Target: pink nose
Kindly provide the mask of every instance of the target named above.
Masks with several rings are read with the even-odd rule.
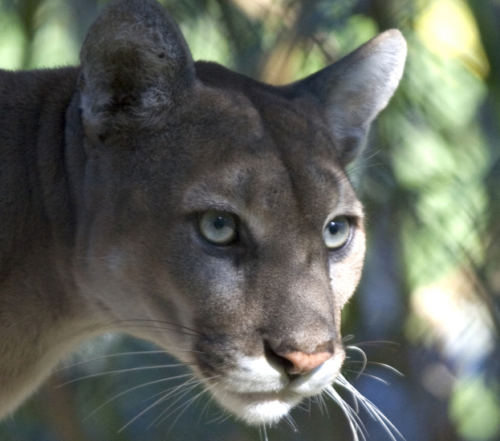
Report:
[[[319,366],[332,357],[332,353],[328,352],[323,352],[311,354],[305,354],[307,353],[296,351],[298,352],[291,352],[282,354],[278,354],[282,357],[285,358],[291,362],[294,365],[286,370],[290,374],[305,374],[312,371]]]

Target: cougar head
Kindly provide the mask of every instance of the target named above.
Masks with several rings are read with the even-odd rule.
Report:
[[[81,290],[105,322],[112,323],[115,329],[152,341],[192,367],[223,407],[250,423],[262,424],[278,420],[303,398],[321,393],[338,375],[345,357],[340,331],[340,313],[359,281],[365,249],[362,209],[344,169],[358,155],[372,120],[385,106],[401,78],[406,49],[404,40],[398,31],[386,31],[340,61],[301,81],[280,88],[266,85],[212,63],[194,63],[186,43],[170,16],[154,1],[124,0],[110,4],[91,29],[81,53],[80,101],[84,131],[85,160],[78,213],[78,256],[74,266]]]

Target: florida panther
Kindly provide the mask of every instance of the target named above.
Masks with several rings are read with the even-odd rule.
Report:
[[[113,329],[153,342],[192,368],[222,406],[252,425],[277,421],[304,398],[322,393],[338,378],[345,356],[340,331],[340,313],[359,281],[365,249],[362,208],[345,173],[346,166],[358,156],[373,118],[386,106],[402,75],[407,45],[398,30],[386,31],[336,63],[300,81],[282,87],[269,86],[210,62],[194,62],[180,31],[165,10],[153,0],[117,0],[108,4],[91,28],[81,50],[81,67],[0,73],[0,417],[11,413],[47,378],[57,363],[84,340]]]

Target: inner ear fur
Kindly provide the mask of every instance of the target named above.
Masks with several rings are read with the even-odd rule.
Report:
[[[178,27],[162,6],[153,0],[115,0],[106,6],[90,29],[80,54],[82,69],[80,80],[81,104],[86,131],[101,136],[119,119],[133,117],[146,120],[159,110],[174,106],[177,101],[181,99],[194,81],[195,71],[191,53]]]
[[[402,76],[406,55],[406,43],[399,30],[388,30],[369,41],[344,58],[320,71],[302,80],[286,87],[292,90],[294,95],[311,95],[319,102],[330,125],[333,137],[338,147],[339,157],[344,166],[356,158],[363,148],[371,122],[386,105],[396,89]]]

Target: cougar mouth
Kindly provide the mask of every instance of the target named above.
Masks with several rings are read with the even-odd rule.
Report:
[[[220,405],[247,423],[255,425],[275,423],[290,412],[292,408],[305,398],[320,394],[334,382],[339,373],[342,361],[341,357],[334,357],[307,374],[289,376],[284,371],[268,363],[264,357],[241,357],[237,363],[237,367],[221,377],[215,377],[208,381],[207,387]]]
[[[234,415],[248,423],[254,425],[275,423],[288,414],[291,409],[304,397],[292,391],[284,390],[273,392],[240,393],[227,390],[223,385],[219,385],[211,389],[217,401],[225,408],[231,411]]]

